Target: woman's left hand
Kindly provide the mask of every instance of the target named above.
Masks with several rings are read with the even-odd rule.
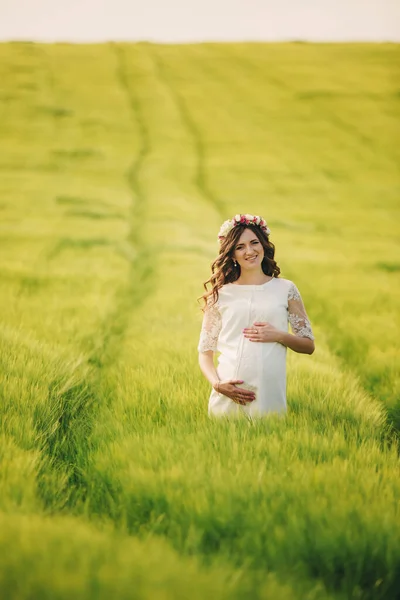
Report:
[[[252,327],[243,329],[244,336],[251,341],[256,342],[265,342],[269,343],[274,342],[279,342],[282,332],[271,324],[267,322],[255,322]]]

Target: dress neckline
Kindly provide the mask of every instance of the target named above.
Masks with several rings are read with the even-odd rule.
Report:
[[[238,288],[261,288],[267,285],[276,278],[275,277],[271,277],[273,278],[262,284],[239,284],[231,283],[228,285],[234,286]]]

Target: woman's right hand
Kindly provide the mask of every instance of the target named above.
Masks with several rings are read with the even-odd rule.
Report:
[[[241,384],[245,382],[242,380],[227,380],[225,381],[219,381],[214,384],[213,388],[219,393],[230,398],[234,402],[241,405],[246,405],[246,403],[251,402],[255,399],[255,392],[241,388],[236,387],[236,384]]]

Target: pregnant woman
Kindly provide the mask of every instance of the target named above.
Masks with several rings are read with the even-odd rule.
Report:
[[[299,353],[312,354],[314,350],[314,335],[299,290],[292,281],[279,277],[280,270],[274,258],[275,246],[269,239],[270,231],[265,220],[258,216],[244,214],[224,222],[219,233],[220,248],[218,256],[212,265],[212,276],[204,285],[206,292],[203,296],[204,302],[204,314],[198,349],[200,369],[213,387],[209,400],[208,413],[215,416],[244,414],[249,417],[258,417],[270,412],[286,412],[286,356],[287,348]],[[214,365],[214,353],[219,353],[217,369]],[[293,334],[288,332],[288,323],[290,323]],[[211,284],[211,289],[207,292],[207,284]]]

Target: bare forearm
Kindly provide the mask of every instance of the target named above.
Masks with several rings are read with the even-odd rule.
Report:
[[[298,353],[312,354],[315,350],[315,346],[314,341],[308,338],[294,335],[287,332],[281,332],[278,342],[294,351]]]
[[[203,374],[212,386],[219,381],[219,377],[215,368],[213,358],[213,354],[210,350],[209,352],[199,352],[199,365],[201,370]]]

